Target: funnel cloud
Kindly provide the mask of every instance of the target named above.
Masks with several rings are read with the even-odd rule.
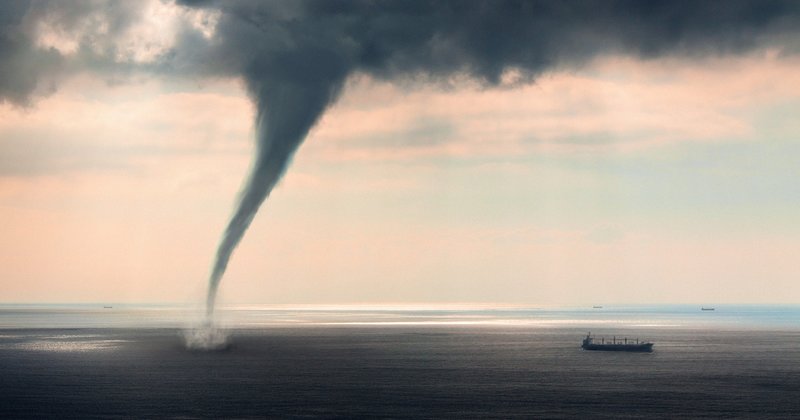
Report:
[[[240,241],[262,203],[268,196],[286,169],[291,157],[324,110],[336,97],[341,88],[343,78],[337,77],[329,80],[317,81],[310,81],[305,85],[296,85],[292,83],[270,85],[257,88],[257,139],[256,154],[254,164],[235,211],[225,231],[217,252],[209,283],[207,302],[207,315],[212,315],[217,289],[233,251]]]

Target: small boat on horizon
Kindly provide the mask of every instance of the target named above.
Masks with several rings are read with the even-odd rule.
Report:
[[[596,305],[591,308],[596,309],[602,309],[603,307],[604,306]]]
[[[716,308],[710,307],[701,307],[701,311],[714,311],[715,309]]]
[[[103,306],[104,309],[111,309],[114,307],[112,306]]]
[[[652,352],[653,342],[642,342],[640,343],[638,339],[634,340],[629,340],[626,338],[618,340],[614,336],[611,342],[606,343],[602,337],[600,343],[595,342],[593,338],[589,332],[584,339],[581,348],[585,350],[600,351],[614,351],[637,352]]]

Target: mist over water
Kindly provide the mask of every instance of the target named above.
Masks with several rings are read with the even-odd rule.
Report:
[[[211,323],[204,323],[196,327],[185,330],[181,333],[187,349],[191,350],[210,351],[225,350],[229,345],[229,332]]]

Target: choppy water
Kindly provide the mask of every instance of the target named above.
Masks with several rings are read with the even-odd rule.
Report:
[[[196,316],[178,308],[0,307],[0,417],[136,417],[389,417],[546,418],[599,417],[695,418],[699,417],[796,418],[800,410],[800,311],[795,307],[718,307],[712,314],[688,307],[641,307],[557,310],[467,310],[285,309],[243,308],[225,313],[230,343],[223,352],[187,351],[182,329]],[[595,335],[638,337],[656,342],[651,354],[590,352],[580,350],[580,340],[589,328]]]

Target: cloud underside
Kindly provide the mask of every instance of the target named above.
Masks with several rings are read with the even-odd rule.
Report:
[[[570,72],[605,58],[624,57],[655,62],[666,56],[685,62],[770,50],[781,60],[797,52],[800,3],[789,1],[574,1],[499,1],[485,2],[435,1],[372,2],[360,1],[304,1],[286,2],[234,1],[122,2],[79,0],[68,2],[32,1],[0,1],[0,101],[35,107],[36,99],[53,93],[65,79],[87,72],[117,83],[134,75],[190,79],[225,78],[242,79],[256,106],[258,125],[277,134],[259,140],[260,161],[274,160],[278,177],[288,158],[330,105],[336,102],[347,81],[359,75],[401,86],[433,84],[453,93],[466,77],[479,85],[514,87],[514,91],[543,74]],[[534,123],[518,125],[511,136],[503,122],[484,121],[487,110],[470,112],[470,105],[459,107],[470,119],[447,114],[431,106],[434,115],[409,111],[398,104],[386,112],[400,113],[403,127],[351,133],[348,139],[326,126],[321,127],[321,138],[341,138],[334,147],[348,157],[478,153],[467,141],[477,137],[492,138],[500,153],[517,153],[521,150],[600,148],[622,143],[661,142],[677,138],[741,137],[748,130],[732,114],[710,114],[695,106],[693,113],[702,116],[714,132],[680,129],[688,124],[681,115],[668,115],[651,101],[611,109],[603,123],[590,123],[592,116],[581,111],[589,106],[560,93],[543,95],[562,104],[573,99],[561,122],[553,125],[553,110],[519,106]],[[103,162],[67,153],[66,158],[44,151],[34,155],[64,169]],[[466,94],[466,100],[491,103],[490,95]],[[16,161],[4,165],[6,173],[25,173]],[[674,129],[655,114],[682,119]],[[340,113],[339,117],[355,126],[371,126],[364,118],[356,122]],[[392,126],[386,115],[363,116]],[[596,84],[584,84],[594,93],[601,88]],[[527,89],[528,96],[544,94]],[[13,140],[2,147],[15,149]],[[634,106],[644,105],[646,116]],[[481,133],[493,125],[499,130]],[[593,125],[587,130],[570,128]]]
[[[374,2],[358,1],[308,1],[269,3],[257,1],[186,1],[154,11],[154,2],[117,2],[78,0],[70,2],[26,1],[1,2],[0,13],[0,100],[29,105],[34,97],[49,94],[68,75],[86,71],[101,73],[108,77],[124,77],[136,72],[183,75],[194,77],[225,76],[244,78],[255,98],[266,87],[281,83],[317,83],[316,89],[334,89],[352,74],[363,73],[387,80],[447,82],[454,74],[466,75],[488,84],[501,84],[510,73],[514,82],[528,82],[547,70],[581,67],[594,57],[611,54],[650,58],[668,55],[691,57],[745,53],[757,48],[774,47],[789,55],[797,52],[800,5],[793,1],[574,1],[505,1],[481,2],[437,1]],[[168,42],[148,30],[146,25],[160,29],[154,15],[173,15],[168,31],[174,38]]]

